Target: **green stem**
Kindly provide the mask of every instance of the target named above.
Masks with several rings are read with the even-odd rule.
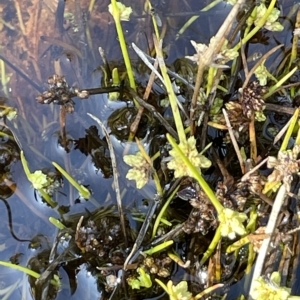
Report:
[[[155,277],[155,281],[164,289],[167,294],[169,293],[167,286],[160,280],[156,278]]]
[[[182,35],[190,25],[200,17],[200,15],[196,15],[198,16],[192,16],[183,26],[179,31],[176,38],[177,40],[181,34]],[[215,6],[221,2],[223,1],[221,0],[214,0],[214,1],[199,11],[204,12],[205,12],[211,9]]]
[[[163,56],[157,40],[154,41],[157,57],[163,78],[164,78],[164,83],[168,93],[174,119],[179,139],[180,143],[186,143],[186,137],[183,124],[181,118],[179,111],[179,107],[178,107],[176,95],[175,95],[171,81],[167,73],[167,69],[163,59]]]
[[[26,274],[31,276],[37,279],[40,277],[40,274],[28,268],[18,265],[9,262],[1,261],[0,260],[0,265],[1,265],[17,270],[21,271]],[[49,282],[52,282],[50,283],[56,286],[59,286],[59,283],[55,280],[53,279]]]
[[[267,94],[265,94],[263,98],[266,99],[272,95],[275,91],[277,89],[288,79],[297,71],[297,67],[296,67],[293,69],[287,74],[276,83],[276,84],[269,88],[269,90]]]
[[[233,50],[237,51],[240,49],[241,45],[243,45],[249,41],[265,24],[274,7],[276,3],[276,0],[272,0],[264,16],[259,20],[257,24],[242,40],[242,41],[237,44],[233,49]]]
[[[161,209],[155,221],[153,228],[152,234],[152,238],[154,238],[156,234],[157,230],[158,227],[165,212],[168,206],[174,197],[178,190],[180,186],[180,184],[172,193],[169,197],[164,205]]]
[[[299,114],[299,109],[296,109],[293,116],[292,115],[291,122],[286,133],[283,141],[280,148],[280,151],[285,151],[288,145],[288,143],[293,132],[295,126],[297,122]]]
[[[61,230],[66,228],[67,227],[63,224],[57,219],[53,217],[49,217],[49,219],[50,223],[51,223],[56,227]]]
[[[267,77],[271,79],[272,80],[277,83],[278,81],[266,68]]]
[[[29,178],[30,178],[31,173],[29,169],[28,163],[24,155],[24,151],[22,149],[21,154],[21,160],[24,171],[28,179]]]
[[[211,202],[214,206],[218,213],[219,214],[221,213],[224,208],[221,204],[213,191],[209,186],[197,169],[193,166],[189,159],[187,158],[171,136],[170,134],[167,134],[167,138],[170,143],[175,150],[180,156],[181,158],[191,171],[193,173],[194,177],[198,182],[201,187]]]
[[[78,182],[60,166],[57,163],[53,162],[52,163],[55,167],[55,168],[59,170],[62,175],[64,175],[69,182],[79,193],[84,199],[89,199],[91,195],[89,190],[83,186],[78,183],[76,183]]]
[[[156,38],[159,40],[159,35],[158,26],[154,15],[153,14],[152,19],[153,25]],[[149,9],[150,12],[152,9],[152,5],[150,1],[150,0],[147,1],[147,2]]]
[[[121,24],[120,17],[120,13],[116,0],[111,0],[112,8],[112,13],[115,23],[118,36],[122,53],[128,76],[130,86],[135,92],[136,90],[136,86],[133,73],[131,64],[126,44]],[[135,105],[138,109],[139,105],[138,102],[134,99]]]
[[[166,241],[161,244],[158,245],[154,247],[149,249],[150,250],[148,250],[141,252],[148,255],[152,255],[157,252],[164,250],[168,247],[172,245],[174,243],[173,240],[168,240],[170,241]]]
[[[136,138],[136,142],[140,151],[142,154],[144,158],[152,169],[153,173],[153,177],[156,187],[158,195],[161,196],[163,195],[163,190],[161,186],[159,178],[155,169],[153,166],[153,163],[147,152],[145,150],[142,144],[139,140],[140,139]]]
[[[38,190],[38,191],[47,203],[53,208],[55,208],[57,205],[57,203],[53,201],[51,197],[45,192],[43,188],[39,189]]]
[[[214,77],[216,73],[216,69],[214,67],[210,67],[208,71],[207,85],[206,92],[206,96],[207,98],[210,93],[213,85]]]
[[[200,265],[203,265],[212,254],[217,246],[221,238],[221,226],[219,226],[216,231],[214,237],[209,246],[207,250],[204,254],[200,262]]]

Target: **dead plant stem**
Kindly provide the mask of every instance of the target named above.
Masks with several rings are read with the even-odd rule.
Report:
[[[228,31],[231,27],[240,9],[241,5],[244,5],[245,0],[239,0],[233,7],[217,33],[214,38],[209,45],[208,49],[203,55],[199,57],[197,74],[195,87],[192,99],[190,114],[191,123],[190,128],[190,134],[194,136],[195,126],[193,121],[199,92],[203,79],[203,75],[206,68],[212,63],[214,55],[220,50],[225,40],[225,36]]]
[[[231,140],[233,146],[237,155],[240,165],[242,173],[243,175],[245,172],[245,168],[244,161],[242,157],[241,153],[233,132],[228,115],[225,109],[222,109],[223,114],[225,119],[228,130]]]

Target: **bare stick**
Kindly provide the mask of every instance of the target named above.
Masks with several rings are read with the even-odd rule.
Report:
[[[251,283],[250,292],[249,291],[250,298],[248,299],[252,300],[253,299],[251,295],[252,294],[254,290],[255,282],[261,275],[263,267],[264,262],[267,255],[269,246],[273,232],[274,232],[278,216],[285,198],[286,194],[286,190],[285,185],[281,185],[276,196],[275,200],[269,219],[266,229],[265,234],[266,232],[267,236],[264,240],[260,249],[254,269],[254,271]]]
[[[114,182],[114,186],[116,194],[117,204],[120,217],[120,221],[123,233],[125,243],[125,247],[128,247],[128,243],[126,231],[126,227],[124,214],[122,204],[119,185],[118,177],[118,173],[116,159],[113,146],[111,142],[109,134],[106,129],[104,125],[98,118],[93,115],[89,113],[88,114],[89,116],[97,122],[102,129],[105,135],[108,145],[110,153],[112,163]]]
[[[232,143],[238,158],[240,164],[241,170],[244,175],[245,172],[245,168],[243,159],[239,149],[239,147],[235,138],[229,118],[227,113],[225,109],[222,109],[222,110],[226,123],[231,140]]]
[[[241,6],[244,4],[245,0],[237,0],[239,1],[235,4],[230,12],[212,41],[209,45],[208,49],[206,50],[204,54],[199,57],[197,77],[194,91],[192,99],[190,114],[190,119],[193,120],[199,92],[200,87],[202,83],[204,70],[212,63],[214,55],[220,50],[224,42],[226,33],[231,27],[239,11]],[[194,133],[194,122],[191,122],[191,135],[195,134]]]

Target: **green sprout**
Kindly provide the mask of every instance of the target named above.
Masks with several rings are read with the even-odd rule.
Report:
[[[3,105],[0,105],[0,107],[2,110],[0,113],[0,117],[6,116],[9,121],[10,119],[10,121],[14,119],[17,115],[17,110],[16,108]]]
[[[148,181],[151,175],[152,175],[155,183],[158,195],[163,195],[163,191],[160,182],[159,178],[155,169],[152,162],[154,160],[157,158],[157,154],[150,158],[140,141],[136,137],[136,142],[138,147],[140,151],[133,155],[125,155],[123,159],[125,163],[129,165],[133,168],[128,171],[126,178],[130,180],[135,180],[137,188],[142,189]]]
[[[50,183],[48,179],[46,174],[45,174],[40,170],[38,170],[33,173],[27,175],[28,179],[32,184],[35,189],[40,189],[47,186]]]
[[[247,25],[248,25],[247,29],[245,31],[245,35],[241,42],[237,43],[237,45],[232,49],[238,50],[241,46],[242,45],[246,44],[255,34],[269,22],[274,21],[274,12],[273,10],[276,3],[276,0],[271,0],[270,4],[269,5],[264,14],[259,13],[259,18],[257,17],[255,9],[256,11],[256,7],[250,17]],[[252,25],[255,20],[255,26],[249,33],[250,26]],[[269,16],[273,13],[273,15],[270,20],[269,18],[268,20]],[[273,26],[277,29],[277,24]]]
[[[199,170],[184,153],[180,147],[176,143],[174,139],[167,133],[167,138],[173,148],[177,153],[178,157],[182,158],[182,166],[186,171],[187,167],[189,169],[188,174],[191,174],[191,177],[195,178],[217,211],[219,218],[220,225],[217,229],[214,237],[206,252],[204,254],[200,264],[202,264],[210,257],[222,236],[226,236],[231,239],[236,234],[243,234],[247,233],[242,223],[247,219],[246,214],[238,213],[230,209],[224,208],[212,190],[202,176]],[[232,228],[237,225],[237,228]]]
[[[115,68],[112,71],[112,86],[119,86],[120,84],[120,80],[118,70],[119,69]],[[119,99],[119,97],[120,93],[118,92],[111,92],[113,93],[109,93],[108,98],[110,101],[114,101]]]
[[[130,7],[126,7],[123,3],[119,2],[116,2],[116,7],[117,5],[119,17],[121,21],[129,21],[131,13],[132,13],[132,8]],[[108,5],[109,12],[113,15],[114,11],[113,5],[112,3]]]
[[[263,27],[268,30],[273,31],[282,31],[284,28],[277,20],[280,14],[280,12],[277,8],[273,8],[271,11],[271,12],[267,18],[265,23]],[[267,11],[267,9],[264,3],[262,1],[259,6],[256,6],[256,17],[254,21],[255,26],[258,24],[259,20],[263,18],[265,15]]]
[[[2,265],[10,268],[13,269],[21,271],[26,274],[31,276],[37,279],[40,278],[40,274],[28,268],[18,265],[9,262],[1,261],[0,260],[0,265]],[[53,279],[50,280],[51,284],[57,287],[60,287],[60,281],[59,276],[55,275],[54,274]]]
[[[243,224],[244,221],[247,220],[247,215],[243,213],[240,213],[228,208],[224,208],[222,212],[218,215],[218,218],[220,222],[220,226],[221,236],[226,237],[230,239],[234,239],[236,236],[236,234],[241,235],[241,236],[246,234],[247,233],[245,228]]]
[[[141,152],[138,152],[134,155],[124,155],[123,159],[125,163],[132,167],[128,172],[126,176],[127,179],[136,181],[136,187],[139,189],[143,188],[147,183],[149,179],[149,175],[150,173],[151,167]]]
[[[196,148],[196,140],[193,135],[187,139],[187,142],[182,142],[178,145],[185,157],[187,157],[197,170],[197,171],[201,173],[201,168],[209,168],[211,165],[211,161],[201,154],[199,154]],[[168,164],[168,168],[175,171],[174,173],[174,177],[177,178],[181,177],[186,176],[194,177],[194,174],[181,158],[181,157],[175,149],[173,149],[168,152],[172,156],[172,160]]]
[[[158,245],[154,247],[149,249],[149,250],[144,251],[141,253],[148,255],[152,255],[160,251],[164,250],[168,247],[172,245],[174,243],[173,240],[168,240],[170,241],[166,241],[161,244]]]
[[[40,170],[38,170],[33,173],[30,172],[27,160],[25,158],[24,153],[25,152],[21,151],[21,159],[22,165],[28,180],[29,180],[34,188],[38,190],[48,186],[50,183],[51,185],[51,180],[48,178],[46,174],[45,174]]]
[[[172,300],[191,300],[193,299],[192,295],[193,294],[188,291],[188,286],[186,281],[182,281],[175,285],[173,283],[170,279],[166,285],[161,281],[159,279],[155,279],[155,280],[166,292],[169,296],[169,299]]]
[[[26,158],[25,158],[23,150],[21,152],[21,161],[23,168],[28,180],[30,181],[32,185],[40,194],[53,209],[57,206],[57,203],[53,201],[51,197],[50,198],[49,194],[44,190],[51,185],[54,181],[40,170],[36,170],[34,173],[31,173]]]
[[[264,64],[265,61],[263,61],[256,69],[254,73],[256,77],[259,81],[259,83],[261,86],[265,86],[267,84],[267,80],[269,73],[266,68]]]
[[[53,162],[52,163],[58,171],[59,170],[62,175],[65,176],[65,177],[74,188],[79,192],[80,196],[84,198],[85,199],[89,199],[91,195],[90,191],[85,187],[82,185],[81,185],[69,174],[60,166],[57,163]]]
[[[139,274],[139,276],[137,277],[129,277],[128,279],[128,283],[131,287],[133,289],[140,289],[140,287],[150,288],[152,286],[152,282],[149,274],[145,272],[145,270],[141,267],[137,269],[137,271]]]
[[[281,277],[279,272],[273,272],[270,277],[271,278],[265,278],[261,276],[257,279],[255,280],[254,284],[254,288],[251,294],[252,299],[256,300],[265,299],[275,300],[296,299],[300,299],[300,297],[292,296],[293,297],[290,296],[291,288],[281,287],[280,286]]]
[[[53,217],[49,217],[49,219],[50,223],[51,223],[60,230],[62,230],[66,228],[66,226],[57,219]]]

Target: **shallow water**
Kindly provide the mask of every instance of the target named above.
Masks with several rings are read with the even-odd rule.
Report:
[[[76,145],[86,137],[88,127],[97,125],[86,113],[92,113],[106,123],[108,116],[118,108],[125,107],[125,103],[113,103],[108,101],[107,94],[92,96],[87,100],[76,99],[75,112],[67,116],[66,123],[67,136],[72,140],[68,154],[58,142],[60,129],[59,122],[59,107],[54,105],[41,105],[35,102],[36,95],[47,89],[44,83],[53,73],[64,75],[69,84],[83,88],[98,87],[103,80],[103,76],[99,67],[102,63],[97,47],[102,47],[110,63],[121,66],[121,57],[113,20],[107,10],[108,1],[98,0],[90,16],[88,13],[89,1],[53,1],[48,4],[44,1],[31,0],[0,3],[2,10],[2,17],[5,22],[0,33],[3,48],[0,53],[6,61],[14,65],[14,70],[6,64],[6,73],[9,79],[2,89],[3,96],[7,98],[6,104],[19,108],[19,118],[7,124],[17,136],[32,171],[43,168],[54,169],[50,161],[54,161],[62,166],[84,185],[88,185],[93,194],[94,201],[77,201],[79,194],[65,179],[64,186],[53,196],[60,206],[69,206],[70,211],[63,216],[91,211],[99,207],[116,204],[112,178],[105,178],[100,170],[94,166],[91,155],[76,149]],[[24,266],[33,257],[44,250],[50,250],[58,230],[47,220],[51,216],[59,219],[58,214],[39,199],[24,173],[20,162],[17,158],[10,169],[11,179],[14,183],[13,194],[6,198],[11,210],[14,234],[21,239],[31,239],[35,236],[40,235],[41,245],[36,249],[29,249],[29,243],[16,241],[12,236],[8,226],[7,212],[4,203],[0,202],[0,213],[2,221],[0,225],[0,260],[7,261],[16,253],[22,253],[19,263]],[[231,7],[223,1],[212,11],[201,14],[199,19],[176,41],[175,36],[188,17],[176,15],[183,12],[199,11],[209,1],[186,1],[180,2],[154,1],[153,6],[166,26],[166,63],[171,64],[178,58],[194,54],[190,40],[200,41],[207,44],[218,28]],[[127,188],[122,200],[125,208],[146,212],[147,208],[141,200],[146,199],[154,199],[155,190],[152,182],[145,189],[137,191],[132,183],[124,178],[128,168],[123,162],[122,157],[126,144],[112,135],[112,142],[116,152],[121,189]],[[146,52],[151,45],[152,28],[150,16],[143,13],[143,5],[136,3],[133,7],[134,14],[130,22],[124,24],[127,44],[134,42]],[[67,274],[61,269],[62,288],[56,299],[99,299],[102,292],[98,290],[93,276],[82,265],[77,276],[78,284],[76,292],[71,296]],[[32,299],[27,277],[20,272],[0,266],[0,291],[19,280],[18,287],[14,286],[12,294],[2,299]],[[253,53],[265,53],[279,43],[284,43],[288,48],[291,42],[291,24],[287,18],[285,31],[281,33],[266,33],[266,43],[251,44],[248,50],[249,57]],[[287,15],[294,1],[278,1],[282,7],[282,14]],[[270,66],[280,56],[278,52],[270,58]],[[146,80],[144,74],[137,74],[137,78],[142,82]],[[130,152],[135,152],[137,147],[131,147]],[[22,77],[21,72],[27,76],[27,81]],[[131,49],[129,54],[136,59]],[[103,134],[98,127],[101,139]],[[5,184],[10,184],[6,179]]]

